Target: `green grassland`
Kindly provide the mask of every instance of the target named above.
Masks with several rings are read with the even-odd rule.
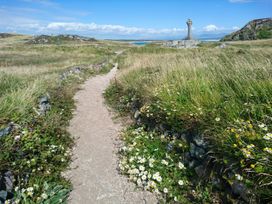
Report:
[[[74,144],[66,130],[74,106],[73,95],[78,89],[78,85],[92,75],[107,72],[115,61],[116,56],[115,52],[123,48],[119,44],[108,42],[83,42],[79,43],[67,42],[60,44],[34,44],[28,43],[31,36],[16,36],[7,38],[0,39],[0,128],[6,128],[11,122],[15,126],[10,134],[0,138],[0,172],[3,173],[8,171],[12,172],[14,179],[13,189],[6,195],[0,194],[8,199],[12,198],[15,203],[60,203],[65,202],[71,187],[69,181],[65,180],[61,174],[68,166],[71,154],[70,147]],[[51,110],[44,115],[37,114],[39,101],[40,97],[50,95],[50,100]],[[61,75],[68,72],[75,66],[82,68],[80,73],[72,74],[61,81]],[[92,66],[103,63],[102,67]]]
[[[260,41],[236,42],[229,42],[224,49],[219,48],[217,43],[205,43],[195,49],[172,49],[164,48],[153,45],[137,48],[131,48],[119,59],[120,71],[118,78],[108,89],[105,95],[109,104],[123,114],[130,113],[136,118],[140,117],[138,125],[130,127],[123,135],[125,145],[121,151],[120,169],[133,181],[141,187],[156,192],[164,197],[167,202],[190,203],[268,203],[272,198],[272,81],[272,40],[267,40]],[[196,136],[200,137],[206,142],[207,153],[213,164],[208,167],[210,172],[201,179],[196,179],[196,168],[187,163],[185,156],[193,149],[187,141]],[[218,186],[213,180],[216,176],[225,185]],[[233,192],[237,183],[240,187],[239,192]],[[188,140],[180,139],[180,135],[185,135]],[[229,188],[231,192],[227,192]]]

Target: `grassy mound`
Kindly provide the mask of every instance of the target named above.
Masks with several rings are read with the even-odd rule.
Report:
[[[145,159],[156,158],[156,163],[166,159],[165,150],[169,144],[183,141],[180,136],[184,134],[188,140],[200,136],[207,144],[208,154],[212,164],[207,170],[199,188],[193,178],[199,173],[197,167],[187,162],[186,168],[190,168],[190,173],[185,177],[172,171],[166,174],[161,170],[157,170],[169,184],[166,183],[162,185],[152,178],[141,181],[141,186],[146,186],[148,182],[155,182],[158,187],[154,190],[161,192],[170,200],[175,198],[184,204],[184,199],[196,201],[205,197],[211,202],[229,202],[233,199],[239,199],[244,202],[253,202],[266,203],[271,199],[272,149],[272,107],[271,103],[272,91],[272,65],[271,61],[272,53],[271,47],[261,47],[254,44],[253,48],[236,45],[224,49],[204,47],[199,49],[183,50],[166,49],[153,47],[135,48],[130,50],[120,62],[122,71],[118,80],[105,92],[109,103],[122,112],[130,112],[132,107],[134,118],[141,118],[136,122],[148,132],[138,136],[128,131],[125,137],[127,147],[131,146],[131,139],[136,138],[143,141],[135,142],[139,155],[147,153]],[[186,152],[192,154],[193,145],[188,141],[187,145],[177,148],[172,147],[167,154],[180,155],[179,161],[172,157],[175,167],[180,162],[186,163]],[[142,174],[139,163],[133,163],[133,167],[138,169],[136,183]],[[181,189],[177,184],[177,179],[185,182],[187,187]],[[218,185],[213,181],[215,173],[224,185]],[[167,142],[159,140],[161,134],[169,138]],[[154,173],[152,169],[145,167],[145,171]],[[130,156],[129,152],[123,159],[127,161]],[[144,134],[150,135],[155,131],[151,139]],[[151,148],[153,143],[157,152]],[[163,189],[168,188],[167,194]],[[189,190],[184,194],[184,189]],[[163,148],[156,147],[157,144]],[[226,192],[228,188],[231,192]],[[219,189],[223,187],[227,189]]]

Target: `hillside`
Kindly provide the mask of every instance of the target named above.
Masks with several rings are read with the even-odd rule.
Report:
[[[0,33],[0,38],[6,38],[10,37],[17,36],[17,34],[5,33]]]
[[[59,35],[55,36],[45,35],[39,35],[28,41],[30,42],[27,43],[34,44],[53,44],[58,43],[56,44],[62,43],[73,42],[84,42],[97,41],[93,38],[86,37],[75,35]]]
[[[259,19],[253,20],[251,21],[247,24],[241,29],[235,32],[230,34],[221,39],[221,41],[229,41],[248,40],[267,39],[272,38],[272,18],[262,18],[264,19]]]

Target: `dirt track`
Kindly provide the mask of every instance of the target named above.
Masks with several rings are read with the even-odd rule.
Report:
[[[134,184],[128,182],[126,178],[117,173],[117,162],[116,147],[113,140],[116,140],[121,129],[121,125],[113,122],[110,114],[104,103],[102,94],[111,81],[114,77],[116,73],[118,64],[106,75],[100,75],[90,79],[83,85],[82,89],[75,96],[77,108],[73,119],[70,124],[69,130],[72,136],[76,138],[76,145],[74,151],[74,158],[71,166],[71,170],[66,174],[71,180],[74,188],[70,195],[69,203],[76,204],[84,204],[107,203],[111,204],[132,203],[156,203],[156,199],[151,193],[135,190]]]

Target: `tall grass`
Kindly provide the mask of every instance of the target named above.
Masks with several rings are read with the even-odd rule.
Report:
[[[109,89],[108,97],[115,98],[126,107],[136,99],[141,105],[141,116],[157,123],[165,125],[174,131],[181,132],[191,131],[204,136],[211,146],[216,160],[242,174],[248,187],[261,198],[261,202],[267,202],[271,197],[271,185],[272,165],[271,161],[272,145],[272,106],[271,102],[272,94],[272,41],[264,41],[229,44],[225,50],[212,46],[206,46],[196,49],[168,49],[152,47],[136,48],[130,50],[120,62],[121,68],[117,83],[112,85],[118,87]],[[112,96],[109,91],[116,91]]]
[[[71,188],[70,182],[63,178],[62,173],[68,166],[71,156],[70,149],[73,143],[72,139],[66,130],[69,120],[72,116],[72,108],[74,108],[73,94],[78,90],[78,85],[93,74],[97,74],[107,71],[110,65],[102,70],[94,70],[91,65],[97,63],[106,62],[110,64],[115,55],[114,52],[120,49],[116,44],[97,42],[93,43],[75,43],[59,45],[37,45],[27,44],[20,38],[14,38],[0,39],[0,129],[7,127],[10,122],[16,123],[11,133],[0,138],[0,174],[7,171],[11,171],[15,179],[7,197],[5,195],[5,186],[0,186],[1,193],[0,199],[12,199],[18,203],[65,203]],[[40,98],[49,94],[51,109],[44,115],[37,114],[37,111]],[[60,80],[61,74],[70,70],[74,66],[78,66],[82,67],[81,73],[70,76],[64,80]]]

